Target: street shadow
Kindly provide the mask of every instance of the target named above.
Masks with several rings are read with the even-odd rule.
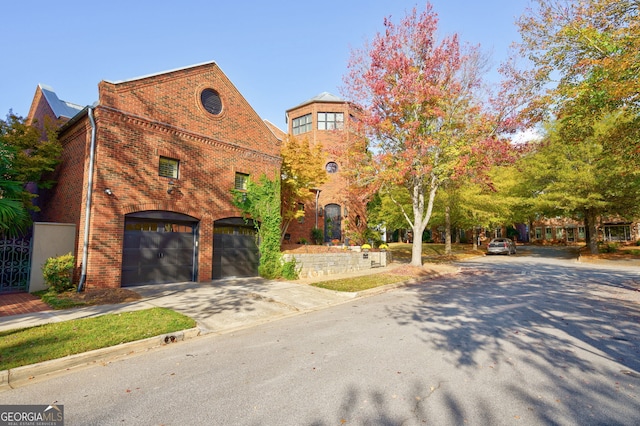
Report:
[[[418,293],[418,303],[389,309],[387,313],[400,324],[419,324],[419,339],[439,353],[445,353],[453,367],[467,371],[471,374],[489,361],[497,365],[506,363],[505,353],[518,353],[521,359],[508,361],[517,363],[540,380],[544,378],[579,400],[581,395],[599,401],[598,411],[614,410],[620,396],[610,384],[612,380],[637,380],[640,376],[640,307],[636,293],[640,285],[640,276],[634,272],[606,270],[568,264],[564,267],[527,262],[525,258],[518,269],[501,262],[465,262],[459,275],[438,280],[423,281],[413,289]],[[513,386],[509,391],[523,400],[539,404],[539,396],[521,386]],[[577,372],[587,372],[592,381],[588,386],[566,378]],[[584,415],[585,405],[568,406],[572,418],[579,419]],[[554,418],[541,418],[546,422],[555,423]],[[451,406],[455,406],[455,395],[451,394]],[[509,263],[517,261],[510,257]],[[596,398],[593,389],[598,389]]]

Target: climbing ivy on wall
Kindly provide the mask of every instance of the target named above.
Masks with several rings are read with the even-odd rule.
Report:
[[[256,183],[250,177],[246,190],[233,190],[234,204],[242,210],[244,218],[252,218],[259,237],[260,262],[258,269],[260,276],[268,279],[279,278],[282,274],[282,256],[280,250],[280,232],[282,219],[280,208],[280,179],[276,178],[272,180],[262,174]]]

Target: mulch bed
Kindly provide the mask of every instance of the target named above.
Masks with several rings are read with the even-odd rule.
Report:
[[[88,289],[80,293],[73,291],[65,292],[60,294],[60,298],[66,298],[77,302],[81,302],[87,305],[92,305],[115,304],[140,300],[143,296],[133,291],[122,288],[109,288],[107,289]]]

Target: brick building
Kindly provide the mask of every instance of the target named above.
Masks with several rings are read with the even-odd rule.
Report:
[[[316,227],[323,231],[324,243],[336,240],[343,242],[350,240],[357,243],[366,227],[365,204],[347,190],[348,182],[344,172],[348,166],[344,150],[356,135],[350,130],[357,115],[357,110],[348,102],[328,92],[324,92],[286,111],[288,133],[299,139],[308,140],[313,146],[321,144],[327,157],[325,167],[328,174],[328,181],[314,191],[316,196],[314,201],[303,206],[305,213],[304,218],[290,224],[288,231],[291,243],[298,243],[302,241],[311,241],[311,230]]]
[[[41,121],[46,116],[61,120],[59,138],[64,148],[62,161],[53,177],[58,183],[49,193],[41,195],[42,212],[41,221],[77,224],[77,279],[87,287],[115,287],[140,284],[188,281],[206,282],[218,277],[256,275],[258,259],[254,228],[240,217],[240,213],[232,204],[231,189],[242,189],[250,175],[276,175],[279,171],[281,138],[276,135],[275,127],[261,119],[214,61],[193,66],[119,82],[101,81],[98,86],[99,100],[92,106],[81,108],[59,100],[52,89],[42,85],[37,88],[28,119]]]

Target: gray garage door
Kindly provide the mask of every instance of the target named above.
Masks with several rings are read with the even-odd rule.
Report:
[[[214,279],[233,277],[249,277],[258,275],[259,253],[257,243],[257,238],[256,231],[251,222],[248,224],[241,218],[229,218],[214,222],[214,246],[212,275]]]
[[[197,278],[196,249],[198,222],[189,216],[168,212],[144,212],[126,216],[123,249],[122,274],[122,286],[127,286],[147,284],[193,281]]]

